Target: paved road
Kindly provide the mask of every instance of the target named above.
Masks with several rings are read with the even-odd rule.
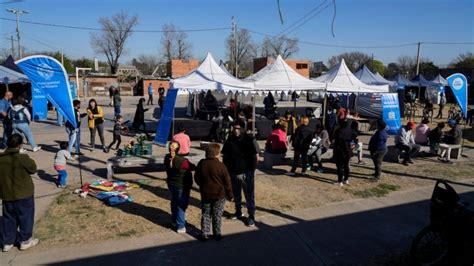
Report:
[[[382,198],[362,199],[330,204],[323,207],[287,213],[276,213],[262,217],[254,228],[246,228],[241,221],[227,221],[223,227],[224,238],[221,242],[212,241],[202,243],[196,240],[197,230],[192,230],[189,234],[181,235],[171,232],[160,234],[150,234],[143,237],[61,248],[38,252],[33,249],[25,252],[14,250],[8,253],[0,254],[0,265],[58,264],[79,265],[195,265],[347,265],[360,264],[371,257],[383,256],[388,252],[401,252],[408,248],[413,237],[428,221],[429,200],[432,190],[431,186],[410,191],[396,192]],[[455,189],[470,201],[474,203],[474,179],[456,184]]]

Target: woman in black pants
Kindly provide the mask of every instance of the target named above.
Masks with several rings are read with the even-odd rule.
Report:
[[[335,161],[337,169],[338,180],[335,184],[339,186],[343,186],[344,184],[348,185],[348,179],[350,172],[349,161],[352,156],[351,141],[352,132],[348,125],[347,119],[340,122],[340,127],[335,131],[334,136],[334,142],[333,157]]]
[[[103,126],[104,120],[104,116],[102,108],[98,106],[96,101],[94,100],[96,99],[91,99],[88,106],[87,110],[88,118],[88,123],[90,132],[91,144],[91,153],[95,148],[95,135],[97,130],[99,135],[99,136],[102,146],[103,152],[107,152],[105,144],[103,130],[104,132],[104,124]]]
[[[134,133],[138,133],[140,129],[140,127],[143,127],[143,132],[148,135],[147,133],[145,119],[145,112],[149,110],[143,108],[144,101],[145,103],[145,98],[140,98],[138,103],[137,106],[133,122]]]

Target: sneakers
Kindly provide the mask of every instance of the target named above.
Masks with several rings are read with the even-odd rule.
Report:
[[[249,227],[254,227],[255,225],[254,219],[253,217],[249,217],[247,220],[246,226],[247,225]]]
[[[26,250],[37,245],[39,242],[39,240],[38,239],[34,239],[30,238],[30,240],[22,242],[20,246],[20,250]]]
[[[42,149],[41,146],[37,146],[33,148],[33,152],[36,152]]]
[[[244,214],[242,213],[234,213],[236,214],[232,214],[229,218],[229,219],[234,220],[240,219],[244,217]]]
[[[67,186],[66,185],[62,185],[58,184],[57,187],[58,188],[66,188]]]
[[[349,185],[349,184],[348,180],[344,180],[346,181],[343,181],[344,186],[345,185]]]
[[[335,182],[334,185],[342,187],[343,186],[343,182]]]
[[[4,245],[2,250],[3,252],[7,252],[11,250],[14,246],[15,245],[12,244],[8,245]]]
[[[317,168],[317,173],[324,173],[324,169],[322,168]]]
[[[287,172],[286,175],[289,176],[293,177],[297,175],[293,172]]]
[[[177,229],[177,233],[179,234],[183,234],[186,233],[186,228],[184,227],[182,228]]]
[[[26,149],[22,148],[20,148],[19,153],[22,154],[26,153],[27,152]]]

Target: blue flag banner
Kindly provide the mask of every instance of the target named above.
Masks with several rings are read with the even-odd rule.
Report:
[[[48,102],[46,98],[46,97],[42,91],[42,90],[37,87],[32,83],[32,90],[31,88],[32,96],[32,114],[33,120],[37,121],[38,120],[45,120],[47,119],[48,111],[48,106],[47,108]]]
[[[390,94],[382,94],[381,100],[382,104],[382,113],[383,119],[387,125],[387,133],[390,135],[396,135],[401,126],[401,122],[399,105],[398,94],[388,93]]]
[[[76,127],[76,123],[72,101],[71,91],[69,85],[67,74],[63,66],[55,59],[51,57],[42,55],[31,56],[26,57],[15,62],[17,65],[30,80],[33,88],[39,89],[53,105],[72,125]]]
[[[154,143],[161,145],[166,145],[168,138],[172,122],[174,118],[174,110],[176,102],[178,89],[169,89],[167,92],[163,108],[161,111],[161,116],[157,128]]]
[[[74,101],[77,97],[76,90],[75,82],[71,80],[70,82],[69,80],[71,95],[71,96]]]
[[[457,73],[448,77],[447,80],[459,105],[462,111],[464,118],[468,117],[467,116],[467,98],[468,100],[467,80],[466,78],[463,74]]]

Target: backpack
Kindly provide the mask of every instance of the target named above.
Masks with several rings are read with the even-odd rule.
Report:
[[[312,140],[308,150],[307,155],[312,156],[320,147],[321,149],[321,138],[317,136],[315,136]]]
[[[9,114],[11,121],[16,124],[23,123],[27,123],[29,122],[24,111],[25,108],[23,107],[18,110],[10,109]]]

